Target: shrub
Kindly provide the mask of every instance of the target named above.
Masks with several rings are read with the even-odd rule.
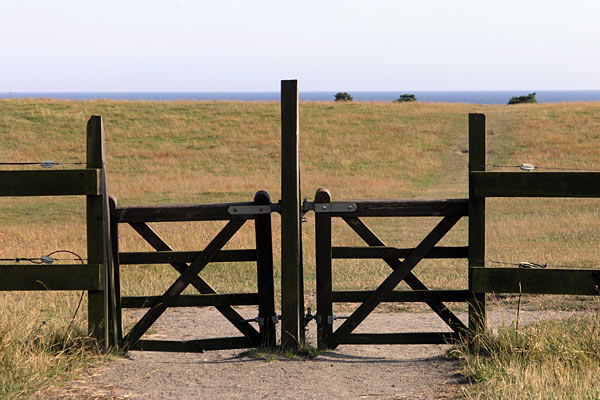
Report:
[[[403,94],[394,102],[412,102],[417,101],[417,99],[415,95],[413,94]]]
[[[353,101],[353,98],[349,93],[345,92],[339,92],[335,94],[335,100],[336,102],[341,101],[347,102],[349,101]]]
[[[534,92],[524,96],[515,96],[511,98],[507,104],[511,104],[532,103],[537,103],[536,94],[536,92]]]

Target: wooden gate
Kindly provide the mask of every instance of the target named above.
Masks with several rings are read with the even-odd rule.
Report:
[[[468,216],[468,199],[436,200],[404,200],[400,201],[386,200],[342,202],[331,202],[330,193],[325,189],[318,189],[314,202],[316,233],[317,308],[318,344],[320,348],[334,348],[341,344],[439,344],[458,337],[468,329],[463,322],[445,306],[442,302],[469,302],[471,297],[469,290],[430,290],[412,271],[423,258],[468,258],[468,247],[441,247],[436,245],[463,216]],[[352,333],[381,302],[425,302],[451,328],[451,332],[379,333]],[[404,249],[389,247],[358,217],[443,217],[436,227],[414,248]],[[393,271],[374,291],[332,291],[332,259],[382,259]],[[332,247],[331,230],[331,220],[335,217],[342,218],[370,247]],[[352,302],[361,304],[337,329],[333,330],[333,302]],[[401,281],[407,282],[412,291],[398,291],[394,290]]]
[[[140,350],[186,352],[201,352],[208,350],[243,348],[275,345],[275,327],[277,320],[274,302],[272,240],[271,219],[272,205],[268,193],[260,191],[255,194],[254,202],[199,205],[181,205],[118,207],[115,199],[111,197],[111,231],[115,263],[114,280],[118,310],[125,308],[148,308],[148,312],[123,336],[122,316],[119,312],[117,327],[120,346],[126,350]],[[155,321],[170,307],[199,307],[213,306],[244,335],[236,337],[212,338],[184,341],[146,340],[142,338]],[[200,221],[220,221],[229,221],[225,226],[202,251],[173,251],[146,223],[153,222]],[[157,296],[120,296],[120,266],[132,264],[169,264],[181,274],[163,295]],[[256,261],[258,289],[256,293],[217,293],[199,274],[210,262],[237,262]],[[120,252],[118,246],[118,227],[119,223],[127,223],[147,242],[154,248],[156,252]],[[249,219],[255,219],[256,249],[222,250],[225,245]],[[258,331],[231,306],[258,305]],[[201,294],[197,295],[181,295],[190,284]]]

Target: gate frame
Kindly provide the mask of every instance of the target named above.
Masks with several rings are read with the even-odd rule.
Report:
[[[138,350],[184,352],[202,352],[206,350],[233,349],[263,346],[275,347],[277,318],[274,302],[272,235],[271,214],[275,207],[266,191],[258,191],[252,202],[193,205],[178,205],[119,207],[115,198],[111,197],[110,202],[115,286],[118,314],[118,343],[124,350]],[[245,336],[239,337],[213,338],[183,341],[169,340],[146,340],[141,338],[152,324],[170,307],[184,307],[188,306],[214,306]],[[174,251],[145,223],[150,222],[215,221],[229,221],[203,251]],[[121,296],[120,281],[120,265],[133,264],[155,264],[171,264],[181,275],[162,296]],[[257,292],[218,294],[199,274],[202,269],[211,262],[228,262],[255,261],[257,265]],[[157,252],[120,252],[118,245],[118,223],[129,223]],[[250,218],[255,220],[256,249],[220,250]],[[127,334],[123,337],[122,308],[145,308],[150,308]],[[233,309],[232,305],[258,305],[259,332]],[[194,286],[201,295],[180,295],[188,285]]]
[[[436,200],[386,200],[358,201],[339,203],[331,202],[331,195],[327,189],[319,189],[315,196],[315,204],[330,212],[316,212],[315,220],[317,294],[317,329],[318,347],[332,349],[341,344],[440,344],[461,337],[468,328],[441,301],[468,302],[472,300],[469,290],[430,290],[411,272],[423,258],[468,258],[468,247],[436,247],[437,242],[463,217],[468,215],[468,201],[464,199]],[[400,302],[426,302],[453,331],[449,332],[363,334],[352,334],[353,330],[382,302]],[[444,217],[416,248],[400,249],[386,246],[359,218],[360,217],[396,217],[439,216]],[[332,262],[333,258],[382,259],[394,270],[374,291],[332,291]],[[331,232],[331,221],[332,217],[341,217],[370,247],[332,247]],[[333,330],[333,302],[355,302],[362,303],[337,330]],[[411,291],[394,291],[400,281],[404,281],[411,287]]]

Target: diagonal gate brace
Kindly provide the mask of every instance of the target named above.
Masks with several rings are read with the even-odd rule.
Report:
[[[406,259],[399,264],[393,271],[382,283],[351,315],[334,333],[335,340],[348,336],[382,301],[385,296],[392,292],[397,285],[401,282],[424,257],[462,217],[458,216],[446,216],[442,220],[423,240],[417,247],[413,249]]]
[[[230,306],[216,306],[216,309],[231,323],[254,344],[260,343],[260,333]],[[173,251],[173,249],[169,246],[145,223],[130,223],[131,227],[139,233],[156,251]],[[201,276],[195,276],[191,283],[201,294],[218,294]],[[189,266],[187,263],[170,263],[179,273],[183,273]]]
[[[124,339],[124,346],[126,350],[132,347],[149,328],[167,309],[178,295],[182,293],[185,289],[222,248],[246,221],[244,220],[232,220],[226,225],[189,266],[161,297],[157,303],[153,305],[131,330]]]
[[[441,302],[425,302],[453,331],[460,333],[465,332],[467,328],[465,324]],[[370,246],[385,246],[385,243],[357,217],[343,217],[344,221]],[[429,290],[427,286],[411,271],[406,276],[404,280],[412,290]],[[382,260],[387,263],[394,270],[403,263],[397,259],[386,258]]]

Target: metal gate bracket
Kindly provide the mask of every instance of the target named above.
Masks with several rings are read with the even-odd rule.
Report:
[[[358,209],[356,203],[348,202],[335,202],[333,203],[312,203],[314,208],[313,209],[315,213],[323,213],[354,212]]]
[[[242,205],[238,206],[232,206],[228,207],[228,213],[232,215],[250,215],[267,214],[271,214],[272,210],[270,205]]]

